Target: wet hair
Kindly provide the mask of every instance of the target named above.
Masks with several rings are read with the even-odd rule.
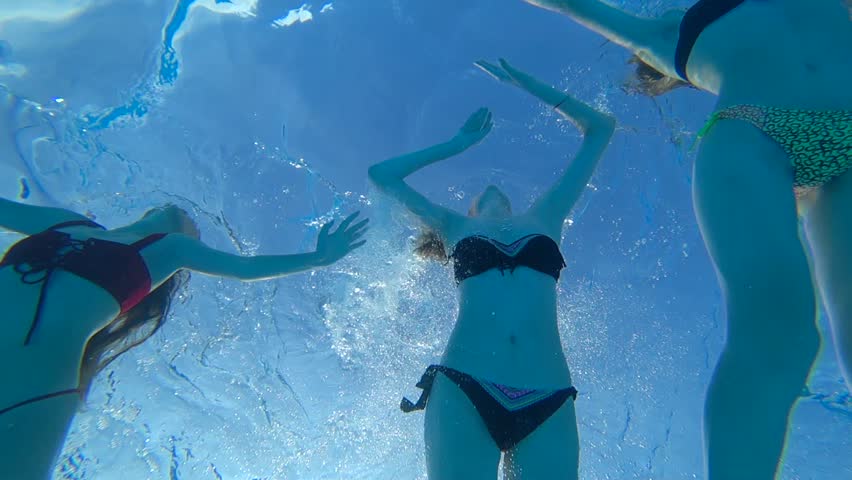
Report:
[[[93,335],[86,345],[80,369],[80,380],[79,389],[81,398],[85,401],[95,376],[122,354],[144,342],[162,327],[168,315],[173,298],[190,277],[189,272],[179,271],[144,298],[140,303],[117,317],[105,327]]]
[[[678,78],[671,77],[659,71],[645,62],[635,54],[628,61],[629,64],[634,64],[636,67],[633,75],[624,85],[627,91],[631,93],[637,93],[652,97],[663,95],[681,87],[688,87],[693,88],[692,85]]]
[[[446,263],[449,259],[444,241],[436,231],[431,229],[425,229],[415,238],[414,245],[414,250],[415,254],[427,260],[432,260]]]
[[[439,261],[446,264],[449,260],[449,258],[444,241],[438,233],[438,232],[430,228],[423,228],[414,241],[414,253],[418,256],[424,259],[429,260]],[[476,216],[476,199],[468,210],[468,217]],[[511,214],[512,210],[508,197],[502,192],[498,191],[501,196],[506,200],[509,213]]]

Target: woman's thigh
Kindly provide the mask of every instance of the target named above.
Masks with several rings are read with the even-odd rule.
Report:
[[[696,160],[693,193],[696,215],[706,246],[716,268],[728,306],[729,318],[736,317],[728,326],[728,347],[734,347],[742,339],[745,350],[760,347],[762,342],[771,342],[776,335],[768,335],[771,331],[781,335],[793,335],[813,328],[814,293],[808,262],[799,234],[799,225],[793,188],[793,172],[789,159],[779,145],[750,124],[736,120],[721,120],[713,127],[702,142],[700,152]]]
[[[830,321],[833,339],[840,361],[841,368],[848,384],[852,386],[852,172],[847,172],[826,185],[821,189],[808,213],[807,222],[807,232],[812,248],[815,269],[818,282]]]
[[[574,401],[569,398],[557,411],[506,455],[505,463],[506,480],[576,480],[578,476],[579,454],[579,442]]]
[[[492,480],[496,479],[500,457],[500,452],[475,408],[466,395],[453,383],[441,374],[437,374],[434,382],[425,414],[425,432],[426,454],[428,478],[432,480]]]

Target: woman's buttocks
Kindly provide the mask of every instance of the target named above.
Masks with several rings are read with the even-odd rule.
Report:
[[[2,301],[3,315],[3,321],[0,325],[0,350],[6,352],[23,343],[33,318],[38,299],[39,291],[38,287],[23,284],[20,275],[16,273],[12,267],[0,268],[0,301]]]
[[[553,278],[526,268],[520,267],[513,272],[501,272],[495,269],[467,279],[459,286],[460,294],[459,317],[441,363],[476,376],[511,386],[548,387],[567,387],[572,382],[561,344],[556,318],[556,290]]]
[[[94,332],[92,318],[104,318],[104,324],[118,313],[118,306],[110,295],[95,285],[62,271],[54,272],[44,293],[46,297],[41,313],[34,327],[35,315],[42,284],[26,284],[21,281],[21,277],[10,268],[5,268],[0,271],[0,296],[6,309],[5,321],[0,325],[0,364],[22,366],[4,371],[0,379],[6,387],[0,394],[0,401],[12,403],[48,392],[75,388],[79,380],[78,373],[84,347],[89,338]],[[33,327],[30,343],[25,345],[26,336]]]

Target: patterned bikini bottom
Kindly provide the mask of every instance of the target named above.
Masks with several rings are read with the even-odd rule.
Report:
[[[425,408],[436,376],[439,371],[463,391],[476,409],[495,443],[501,451],[510,450],[535,430],[561,407],[569,397],[576,400],[577,391],[574,387],[552,390],[531,389],[511,387],[478,378],[452,368],[441,365],[430,365],[416,386],[424,390],[416,404],[404,397],[401,403],[401,409],[406,413]]]
[[[844,173],[852,166],[852,111],[837,110],[829,111],[817,111],[769,107],[754,105],[737,105],[715,112],[697,136],[700,140],[717,121],[723,119],[737,119],[746,121],[754,125],[779,144],[788,155],[794,170],[794,188],[797,198],[805,195]]]

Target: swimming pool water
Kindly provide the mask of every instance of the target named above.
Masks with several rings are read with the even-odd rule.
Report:
[[[613,113],[620,120],[616,136],[566,230],[563,245],[568,264],[560,284],[560,326],[577,389],[583,479],[691,479],[700,477],[702,395],[725,332],[720,294],[693,217],[690,198],[691,140],[712,106],[712,98],[696,91],[677,92],[656,101],[629,95],[620,87],[628,72],[625,52],[563,18],[515,1],[343,0],[318,4],[261,0],[43,0],[0,4],[0,84],[30,101],[15,119],[15,154],[0,160],[0,195],[92,213],[107,226],[117,226],[154,205],[170,200],[194,212],[210,245],[250,255],[311,249],[319,223],[358,208],[374,219],[368,245],[330,269],[269,282],[246,284],[194,275],[165,327],[147,343],[120,358],[97,379],[86,410],[77,415],[55,477],[69,479],[425,479],[421,414],[403,415],[398,408],[400,397],[419,393],[413,386],[425,366],[439,358],[455,319],[455,290],[446,267],[419,261],[410,255],[411,218],[367,186],[366,167],[379,160],[448,139],[476,107],[491,107],[496,128],[481,146],[415,176],[414,183],[432,198],[463,211],[480,188],[494,182],[522,207],[547,186],[579,145],[579,133],[528,98],[491,80],[472,67],[473,60],[502,58]],[[852,407],[828,342],[795,414],[782,479],[852,479]],[[632,11],[654,13],[690,2],[626,2]],[[16,238],[0,233],[0,248]]]

